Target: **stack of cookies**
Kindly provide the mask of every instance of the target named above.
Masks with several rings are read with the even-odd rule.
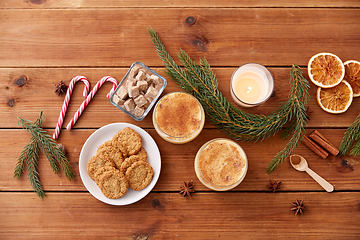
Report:
[[[151,166],[147,161],[147,155],[146,151],[142,146],[142,140],[140,135],[134,130],[128,127],[115,134],[112,140],[106,141],[104,144],[100,145],[95,156],[90,159],[87,165],[87,171],[91,179],[93,179],[106,197],[113,199],[119,198],[125,195],[129,187],[137,191],[140,191],[150,184],[153,177],[153,170]]]

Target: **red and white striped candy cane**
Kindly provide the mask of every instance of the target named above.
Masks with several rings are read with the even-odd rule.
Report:
[[[62,124],[63,124],[63,120],[64,120],[67,109],[70,99],[72,92],[76,82],[81,81],[85,84],[83,95],[85,97],[87,96],[89,92],[90,84],[88,80],[83,76],[76,76],[70,81],[62,107],[55,130],[53,136],[54,139],[57,139],[60,133]]]
[[[68,124],[66,128],[68,130],[70,130],[76,122],[84,110],[85,108],[90,102],[100,87],[106,82],[112,82],[113,84],[113,86],[109,93],[108,92],[107,96],[109,99],[112,93],[113,93],[117,86],[117,80],[109,76],[105,76],[107,77],[103,77],[94,87],[86,98],[83,102],[80,107],[74,115],[70,122]]]

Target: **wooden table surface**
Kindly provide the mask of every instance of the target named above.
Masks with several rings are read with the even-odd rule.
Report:
[[[87,76],[93,87],[101,77],[109,75],[120,81],[133,62],[141,61],[168,79],[164,95],[181,89],[168,77],[147,33],[148,25],[156,30],[173,58],[181,48],[194,59],[205,56],[216,73],[220,91],[230,100],[229,81],[233,72],[238,66],[252,61],[267,66],[275,78],[274,95],[264,105],[243,111],[268,115],[287,99],[289,91],[290,68],[292,64],[300,65],[307,79],[307,63],[311,56],[320,52],[332,52],[344,60],[360,60],[360,2],[356,0],[255,1],[174,1],[50,0],[0,0],[0,7],[0,197],[0,239],[223,239],[360,239],[360,158],[331,156],[323,160],[301,143],[294,152],[303,155],[313,170],[334,185],[336,191],[327,194],[307,173],[294,171],[287,159],[270,175],[265,172],[266,164],[288,143],[277,135],[261,142],[239,142],[248,156],[249,168],[245,179],[239,186],[229,192],[214,192],[202,185],[195,175],[194,158],[199,148],[210,139],[227,136],[207,120],[200,135],[192,142],[182,145],[174,145],[163,140],[154,130],[150,114],[142,121],[136,121],[110,104],[106,96],[112,83],[105,83],[70,132],[64,128],[83,100],[82,94],[83,84],[76,84],[58,142],[66,146],[68,158],[75,173],[75,179],[69,182],[61,171],[57,176],[53,173],[45,156],[40,154],[38,170],[47,197],[41,201],[33,191],[25,174],[18,180],[13,177],[16,161],[31,136],[17,124],[17,116],[34,121],[42,110],[45,116],[43,127],[52,136],[64,98],[56,95],[54,85],[61,80],[67,84],[77,75]],[[87,138],[100,127],[115,122],[133,123],[148,132],[158,145],[161,155],[161,174],[156,186],[145,198],[133,204],[124,206],[112,206],[99,201],[88,192],[80,179],[78,164],[80,151]],[[309,106],[312,114],[308,122],[307,135],[316,128],[335,145],[339,145],[346,129],[359,113],[360,99],[355,99],[347,113],[332,115],[321,110],[316,101],[316,86],[311,84]],[[179,192],[182,183],[193,179],[196,192],[189,198],[182,197]],[[290,210],[295,199],[303,199],[306,208],[303,215],[296,215]],[[269,179],[282,181],[281,189],[272,194],[267,187]],[[20,86],[17,79],[26,79],[26,83]]]

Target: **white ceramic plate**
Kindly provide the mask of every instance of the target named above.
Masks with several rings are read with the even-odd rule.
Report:
[[[161,157],[157,145],[151,136],[141,128],[131,124],[125,123],[114,123],[102,127],[94,132],[86,141],[81,151],[79,159],[79,171],[83,183],[89,192],[97,199],[108,204],[115,205],[127,205],[138,201],[147,195],[154,187],[159,177],[161,168]],[[98,147],[105,142],[112,139],[117,132],[125,128],[125,127],[129,127],[139,133],[142,139],[142,145],[147,152],[148,157],[147,161],[152,167],[154,171],[154,175],[150,184],[144,189],[140,191],[136,191],[130,188],[124,196],[118,199],[110,199],[104,196],[99,188],[93,180],[89,176],[86,169],[87,164],[91,157],[95,155]]]

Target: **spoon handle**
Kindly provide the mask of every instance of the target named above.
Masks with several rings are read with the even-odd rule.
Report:
[[[332,192],[334,189],[333,185],[332,185],[309,168],[308,167],[305,171],[317,182],[328,192]]]

